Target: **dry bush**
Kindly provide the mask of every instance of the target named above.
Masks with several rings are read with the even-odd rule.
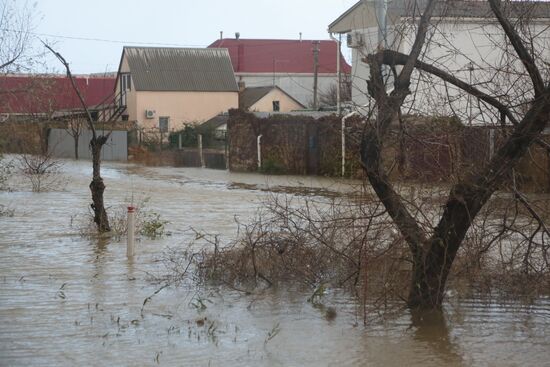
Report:
[[[119,240],[127,234],[127,211],[128,206],[132,206],[136,207],[135,224],[136,233],[150,239],[154,239],[159,238],[165,235],[165,225],[169,222],[162,219],[161,215],[150,209],[148,205],[150,198],[145,197],[140,199],[128,198],[121,204],[111,209],[111,213],[110,217],[111,231],[107,234],[117,240]],[[76,229],[82,237],[92,238],[102,234],[97,231],[97,227],[94,221],[94,213],[91,209],[85,214],[78,214],[71,217],[71,227]]]
[[[522,296],[535,297],[542,294],[547,294],[550,287],[550,268],[549,239],[550,233],[545,223],[550,217],[550,203],[548,197],[534,195],[530,198],[516,190],[515,194],[502,194],[490,201],[477,218],[468,234],[458,255],[457,262],[454,266],[453,278],[455,282],[462,282],[470,288],[486,294],[490,293],[502,296]]]
[[[33,192],[38,192],[54,190],[59,188],[62,183],[60,172],[62,165],[60,161],[55,159],[48,153],[32,155],[24,154],[17,159],[17,164],[19,172],[29,181]]]
[[[0,191],[8,191],[11,189],[10,188],[7,181],[12,172],[14,168],[14,164],[12,160],[6,158],[0,154]]]
[[[194,256],[195,270],[194,276],[197,281],[224,285],[249,293],[258,288],[288,285],[297,286],[311,293],[308,301],[317,302],[328,288],[348,289],[364,305],[368,302],[386,307],[403,297],[407,289],[410,259],[406,257],[403,240],[394,228],[380,203],[373,202],[369,193],[364,192],[350,197],[316,199],[282,195],[274,195],[266,202],[264,207],[249,224],[239,223],[239,234],[236,240],[223,246],[217,237],[197,233],[196,239],[202,242],[202,250],[192,251],[193,246],[181,253],[182,257]],[[180,259],[177,263],[185,262]],[[171,258],[178,258],[172,254]]]
[[[247,224],[239,223],[238,238],[224,245],[218,237],[195,232],[196,241],[183,251],[171,249],[170,256],[163,256],[170,277],[180,280],[184,278],[182,270],[197,283],[219,284],[248,293],[268,287],[297,286],[311,292],[310,302],[321,296],[327,288],[348,289],[367,313],[367,309],[390,310],[403,305],[411,283],[412,262],[404,240],[394,226],[383,207],[367,191],[355,195],[327,198],[272,195],[254,219]],[[449,285],[455,294],[468,296],[472,291],[505,297],[526,296],[532,297],[547,293],[550,277],[550,265],[548,261],[548,233],[540,219],[549,217],[548,200],[529,201],[527,207],[516,197],[503,194],[494,198],[478,217],[468,235],[453,267]],[[400,189],[417,220],[427,227],[438,217],[445,187],[410,187]],[[190,263],[194,263],[192,275],[188,272]],[[537,211],[538,219],[531,214]]]

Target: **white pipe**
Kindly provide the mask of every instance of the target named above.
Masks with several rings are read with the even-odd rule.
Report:
[[[127,227],[127,258],[132,258],[134,254],[135,240],[135,212],[136,208],[132,206],[128,206]]]
[[[201,166],[203,169],[205,166],[205,165],[203,153],[202,135],[203,134],[198,134],[198,139],[199,151]]]
[[[257,161],[258,169],[260,169],[262,165],[261,148],[261,142],[262,134],[261,134],[257,136],[257,157],[258,163]]]
[[[341,167],[341,174],[343,178],[345,175],[345,166],[346,160],[345,156],[346,150],[345,129],[345,121],[355,115],[360,116],[360,112],[354,111],[347,114],[342,118],[341,129],[341,139],[342,145],[341,150],[342,154]]]

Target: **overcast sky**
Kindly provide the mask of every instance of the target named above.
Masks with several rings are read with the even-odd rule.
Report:
[[[204,47],[216,40],[222,30],[225,37],[234,37],[235,32],[240,32],[241,38],[271,38],[298,39],[301,31],[304,39],[328,39],[327,26],[358,0],[88,0],[37,0],[34,29],[40,38],[55,44],[56,49],[69,61],[74,73],[91,73],[117,70],[123,45],[137,45],[195,47]],[[49,67],[59,71],[62,67],[51,57],[48,61]]]

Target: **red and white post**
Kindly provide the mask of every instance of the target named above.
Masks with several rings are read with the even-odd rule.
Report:
[[[128,206],[127,229],[127,256],[128,258],[132,258],[134,254],[135,236],[135,216],[136,208],[132,206]]]

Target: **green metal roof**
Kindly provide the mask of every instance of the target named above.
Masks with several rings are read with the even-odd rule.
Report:
[[[238,88],[227,49],[207,48],[209,49],[189,48],[132,47],[124,47],[123,55],[127,60],[135,89],[139,91],[165,91],[238,92]]]

